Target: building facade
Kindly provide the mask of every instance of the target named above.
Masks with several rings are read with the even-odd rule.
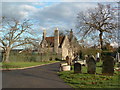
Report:
[[[40,44],[40,53],[51,52],[52,53],[61,55],[61,59],[64,60],[66,60],[67,55],[71,60],[74,59],[75,55],[78,51],[78,49],[79,45],[77,40],[75,36],[74,37],[72,29],[68,35],[64,35],[60,36],[59,34],[59,30],[57,28],[54,32],[54,36],[52,37],[46,37],[46,30],[43,31],[43,36],[42,40]]]

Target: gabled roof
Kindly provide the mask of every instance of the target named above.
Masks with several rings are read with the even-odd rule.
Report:
[[[47,41],[48,45],[50,45],[52,48],[54,45],[54,37],[46,37],[45,40]]]
[[[45,39],[50,46],[53,47],[54,45],[54,37],[46,37]],[[64,36],[60,36],[59,39],[59,45],[60,47],[64,39]]]

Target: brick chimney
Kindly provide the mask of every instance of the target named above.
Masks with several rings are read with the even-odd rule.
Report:
[[[59,32],[57,27],[56,30],[54,32],[54,52],[57,53],[58,53],[59,43]]]

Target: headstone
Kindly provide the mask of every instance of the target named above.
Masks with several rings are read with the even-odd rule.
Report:
[[[75,63],[74,66],[74,73],[81,73],[81,64],[79,63]]]
[[[93,56],[89,56],[91,57],[88,57],[88,59],[86,63],[87,63],[87,73],[91,74],[95,74],[96,70],[96,62],[94,57]]]
[[[103,59],[103,63],[102,74],[105,75],[113,75],[114,73],[114,58],[111,56],[104,56]]]

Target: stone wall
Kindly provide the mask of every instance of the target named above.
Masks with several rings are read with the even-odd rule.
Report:
[[[65,60],[68,55],[69,57],[69,52],[70,46],[69,41],[67,36],[66,35],[63,43],[62,46],[62,59]]]

